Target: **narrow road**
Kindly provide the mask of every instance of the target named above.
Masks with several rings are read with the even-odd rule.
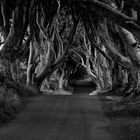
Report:
[[[0,140],[114,140],[112,136],[106,129],[109,120],[104,116],[103,111],[100,106],[101,102],[98,98],[97,96],[93,96],[83,95],[77,94],[79,95],[70,95],[72,96],[64,95],[44,95],[38,96],[33,98],[33,101],[26,106],[22,112],[18,114],[17,118],[13,120],[9,123],[1,128],[0,129]]]

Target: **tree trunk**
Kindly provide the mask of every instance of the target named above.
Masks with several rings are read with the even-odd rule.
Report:
[[[64,84],[65,80],[64,77],[65,73],[63,69],[62,71],[61,69],[62,73],[59,79],[59,89],[62,90],[64,89]]]
[[[33,73],[34,73],[33,66],[34,61],[35,49],[31,43],[30,45],[30,52],[28,60],[27,74],[27,85],[32,85]]]

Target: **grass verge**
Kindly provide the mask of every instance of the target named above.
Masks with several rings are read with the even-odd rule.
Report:
[[[140,140],[140,107],[138,102],[128,102],[116,100],[106,100],[102,101],[102,109],[104,110],[105,114],[109,119],[109,124],[107,128],[109,132],[111,132],[114,136],[114,138],[117,138],[113,140]]]
[[[1,126],[7,122],[14,118],[19,111],[25,104],[29,102],[29,100],[26,96],[26,98],[22,97],[22,98],[18,96],[15,90],[13,89],[6,89],[5,87],[1,86],[0,89],[0,126]]]

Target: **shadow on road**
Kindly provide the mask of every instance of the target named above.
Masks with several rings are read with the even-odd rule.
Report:
[[[95,90],[95,88],[94,87],[90,87],[80,86],[79,87],[75,87],[73,91],[73,94],[88,94]]]
[[[73,94],[88,94],[94,91],[95,90],[96,90],[97,85],[96,84],[91,78],[87,78],[85,79],[75,79],[70,81],[69,83],[73,88]]]

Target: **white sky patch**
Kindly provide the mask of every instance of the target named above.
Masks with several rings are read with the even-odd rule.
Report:
[[[0,34],[0,41],[3,42],[4,42],[4,39],[1,33]],[[3,43],[1,46],[0,44],[0,51],[1,51],[4,45]]]
[[[3,43],[0,47],[0,52],[2,49],[4,44]]]

